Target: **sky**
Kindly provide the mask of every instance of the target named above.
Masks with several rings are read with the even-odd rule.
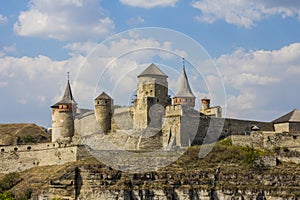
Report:
[[[182,56],[186,59],[185,63],[191,86],[198,100],[206,96],[212,99],[211,106],[222,105],[225,117],[267,121],[271,121],[295,108],[300,108],[300,96],[298,92],[300,88],[300,1],[296,0],[238,0],[99,0],[1,0],[0,5],[0,91],[1,97],[0,112],[0,123],[36,123],[45,127],[51,127],[51,106],[59,100],[64,90],[69,72],[74,95],[79,107],[93,109],[93,99],[103,90],[113,97],[115,104],[128,105],[135,92],[137,81],[136,76],[152,62],[158,65],[169,77],[170,96],[175,94],[182,67]]]

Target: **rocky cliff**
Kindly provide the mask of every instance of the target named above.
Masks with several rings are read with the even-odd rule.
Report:
[[[124,172],[113,169],[92,158],[88,158],[85,160],[60,166],[37,167],[20,174],[21,180],[9,190],[14,194],[19,191],[30,190],[32,199],[42,198],[47,199],[59,198],[64,199],[180,199],[294,199],[300,198],[300,171],[299,164],[286,163],[277,161],[277,166],[272,167],[256,162],[262,157],[276,158],[273,153],[256,150],[245,147],[237,147],[233,146],[227,141],[222,141],[217,144],[212,151],[203,159],[198,159],[199,146],[190,148],[180,159],[168,166],[155,171],[140,173]]]

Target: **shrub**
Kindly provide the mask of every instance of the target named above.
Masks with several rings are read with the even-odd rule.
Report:
[[[10,173],[5,175],[2,179],[1,181],[0,179],[0,192],[3,192],[10,189],[20,181],[20,177],[19,173],[13,172],[15,173]]]
[[[10,192],[6,191],[7,192],[0,193],[0,200],[15,200]]]

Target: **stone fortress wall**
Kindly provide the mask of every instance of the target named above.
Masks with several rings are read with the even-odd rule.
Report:
[[[20,172],[30,168],[38,166],[55,165],[59,165],[64,164],[70,162],[74,162],[82,158],[82,154],[80,153],[85,147],[83,146],[73,145],[65,143],[42,143],[40,144],[29,145],[7,146],[2,146],[0,154],[0,173]]]
[[[58,139],[52,143],[47,143],[31,145],[15,146],[7,146],[1,147],[0,157],[1,163],[0,168],[0,172],[5,173],[16,171],[21,171],[35,166],[52,165],[61,164],[78,160],[80,157],[78,150],[85,147],[78,145],[86,138],[95,141],[99,135],[105,139],[100,141],[99,150],[110,150],[111,147],[102,142],[108,139],[113,141],[123,150],[141,150],[146,151],[165,150],[190,146],[213,142],[220,138],[232,136],[234,143],[256,147],[261,147],[267,144],[274,145],[273,143],[269,142],[262,143],[266,138],[271,141],[277,141],[279,137],[271,134],[274,130],[274,124],[271,122],[264,122],[245,120],[224,118],[214,115],[207,115],[194,109],[194,102],[195,98],[190,89],[187,77],[183,68],[182,84],[176,98],[176,105],[171,105],[170,98],[167,92],[167,77],[156,65],[152,64],[138,77],[139,81],[138,88],[138,94],[133,106],[116,108],[113,111],[113,100],[104,92],[95,99],[95,111],[83,109],[78,114],[74,116],[74,109],[77,108],[77,104],[72,95],[71,88],[68,80],[65,92],[61,101],[52,106],[52,125],[57,127],[51,132],[55,136],[51,139]],[[262,131],[269,131],[270,133],[263,136],[253,134],[246,136],[251,133],[253,127]],[[154,120],[158,119],[157,123],[153,123],[149,112],[154,106],[155,110],[154,114],[158,114]],[[64,118],[65,124],[59,119],[67,113],[68,117],[72,115],[75,119]],[[289,142],[281,137],[281,145],[289,146]],[[210,99],[206,99],[206,105],[202,107],[202,111],[210,108],[208,101]],[[153,126],[146,127],[152,123]],[[160,81],[158,85],[156,80]],[[73,127],[69,126],[74,123]],[[62,134],[65,132],[69,134]]]

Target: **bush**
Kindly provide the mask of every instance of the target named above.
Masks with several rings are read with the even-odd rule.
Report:
[[[0,193],[0,200],[15,200],[10,192],[7,191],[3,193]]]
[[[20,181],[20,177],[19,173],[13,172],[15,173],[10,173],[5,175],[2,179],[1,181],[0,179],[0,192],[3,193],[5,191],[10,189]]]

